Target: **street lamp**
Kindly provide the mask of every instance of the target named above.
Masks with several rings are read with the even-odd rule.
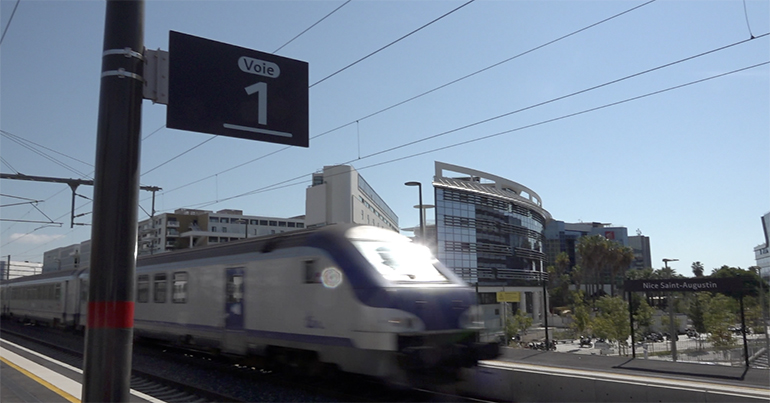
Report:
[[[423,215],[423,204],[422,197],[421,182],[411,181],[404,184],[407,186],[418,186],[419,199],[420,229],[420,240],[422,243],[424,237],[425,229]]]
[[[673,294],[669,291],[667,295],[669,306],[670,335],[671,345],[672,359],[673,363],[677,361],[677,357],[676,340],[678,337],[674,321],[674,313]],[[671,259],[665,258],[661,260],[663,261],[666,269],[668,269],[668,262],[678,261],[678,259]],[[667,273],[670,278],[672,273]]]

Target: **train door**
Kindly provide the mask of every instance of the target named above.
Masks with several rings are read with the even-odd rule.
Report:
[[[226,268],[225,295],[225,324],[223,350],[227,352],[242,354],[246,353],[246,335],[244,329],[244,268]]]

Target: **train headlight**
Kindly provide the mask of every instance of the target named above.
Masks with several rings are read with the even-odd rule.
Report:
[[[472,329],[484,329],[484,322],[482,318],[482,310],[481,306],[475,305],[465,310],[459,317],[459,325],[461,328]]]
[[[405,312],[389,314],[386,321],[388,328],[394,331],[400,332],[405,331],[419,331],[424,330],[425,327],[423,322],[417,317]]]

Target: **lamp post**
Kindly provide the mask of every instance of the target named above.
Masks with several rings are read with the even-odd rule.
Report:
[[[672,358],[673,362],[677,362],[677,357],[676,340],[678,337],[674,320],[674,314],[673,297],[671,292],[669,291],[667,296],[669,307],[670,334],[671,346]],[[668,262],[678,261],[678,259],[670,259],[664,258],[663,260],[667,273],[668,271]],[[669,279],[672,276],[668,273]]]
[[[412,181],[404,183],[407,186],[417,186],[419,195],[419,210],[420,218],[419,216],[420,228],[420,237],[419,235],[420,242],[424,242],[423,241],[425,230],[423,214],[423,204],[422,197],[421,182]]]

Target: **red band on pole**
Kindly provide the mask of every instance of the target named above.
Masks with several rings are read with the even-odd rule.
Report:
[[[134,301],[102,301],[100,302],[89,302],[88,317],[87,328],[132,328],[134,319]]]

